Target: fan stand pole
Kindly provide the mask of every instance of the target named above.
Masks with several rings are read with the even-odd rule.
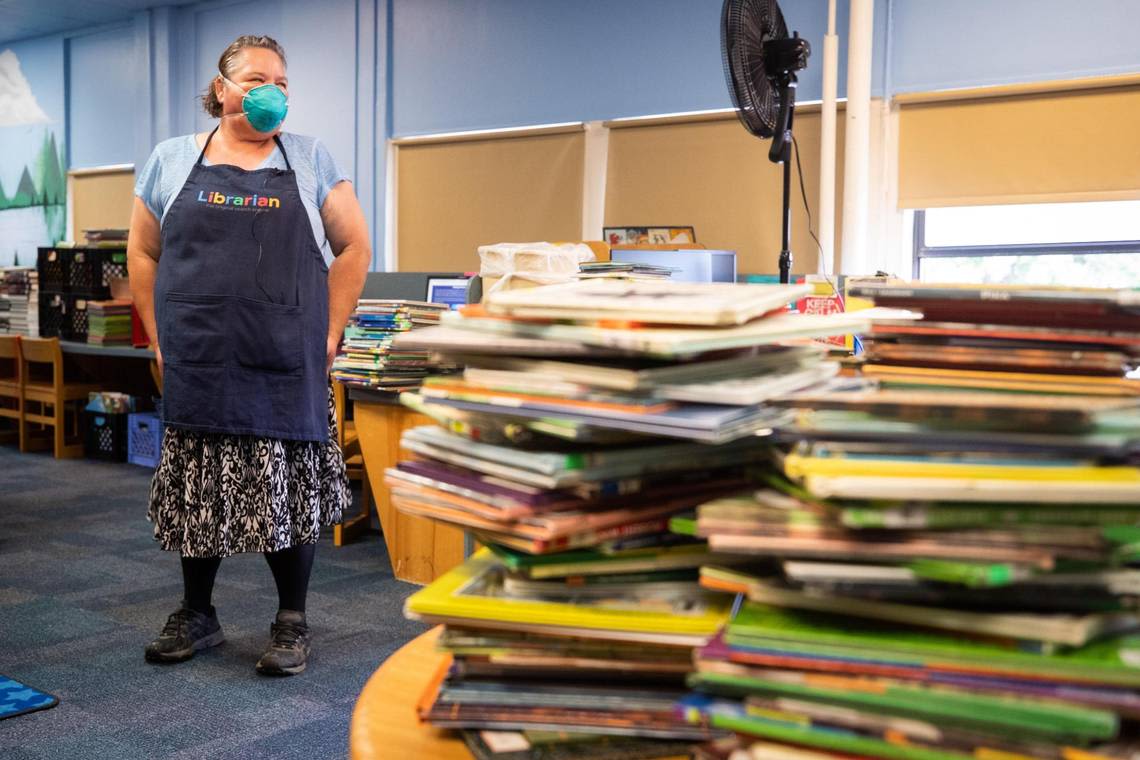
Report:
[[[790,284],[793,256],[791,250],[791,165],[793,144],[792,131],[794,115],[795,96],[798,82],[794,72],[787,72],[782,89],[780,121],[769,155],[770,160],[782,162],[783,166],[782,226],[781,249],[778,262],[780,284]]]
[[[783,147],[783,191],[781,251],[779,255],[779,280],[781,284],[790,284],[790,279],[793,257],[790,247],[791,219],[790,191],[791,187],[791,142],[789,139]],[[791,114],[789,114],[789,134],[791,125]]]

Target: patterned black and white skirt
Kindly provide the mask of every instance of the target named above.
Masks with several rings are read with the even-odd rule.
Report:
[[[321,527],[340,522],[344,510],[352,500],[338,439],[331,385],[329,391],[329,441],[325,443],[197,432],[167,427],[163,437],[160,459],[152,481],[147,519],[153,523],[155,538],[164,550],[177,551],[188,557],[223,557],[245,552],[271,552],[317,541]]]

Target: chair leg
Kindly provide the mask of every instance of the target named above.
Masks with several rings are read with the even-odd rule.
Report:
[[[53,445],[55,459],[81,458],[84,454],[82,440],[78,443],[67,443],[69,429],[67,423],[68,402],[60,400],[55,404],[54,413]],[[73,411],[73,432],[79,430],[79,418],[78,411]]]
[[[65,446],[66,434],[66,405],[58,399],[54,405],[54,412],[53,439],[54,441],[53,452],[54,457],[58,459],[65,458],[66,454]]]
[[[335,525],[333,537],[335,546],[342,546],[354,540],[359,536],[369,530],[371,523],[370,488],[367,477],[367,471],[363,470],[361,477],[361,503],[359,512],[353,517],[342,518],[342,523]]]
[[[20,420],[21,440],[21,452],[51,451],[53,447],[53,437],[47,432],[46,428],[50,423],[33,422],[26,417],[31,413],[30,403],[36,404],[35,413],[40,416],[47,415],[48,404],[41,401],[30,402],[23,400],[23,413]]]
[[[85,456],[85,446],[84,423],[82,408],[82,402],[77,403],[73,402],[72,417],[72,430],[75,443],[66,445],[67,456],[74,458],[81,458]]]
[[[19,447],[21,452],[29,452],[31,447],[30,432],[28,429],[29,423],[26,418],[27,408],[27,402],[21,399],[21,412],[19,420]]]

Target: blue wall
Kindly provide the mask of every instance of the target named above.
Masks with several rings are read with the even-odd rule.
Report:
[[[235,2],[217,1],[137,12],[116,26],[0,46],[17,50],[27,74],[54,121],[66,118],[59,66],[66,49],[71,167],[143,161],[158,140],[210,126],[196,99],[213,73],[219,51],[239,33],[265,33],[277,37],[288,50],[292,97],[287,129],[319,136],[353,178],[369,221],[378,263],[384,232],[385,139],[390,136],[611,118],[728,107],[719,51],[720,0],[264,0]],[[873,92],[877,94],[1082,76],[1140,70],[1140,46],[1134,43],[1134,30],[1140,27],[1140,2],[1129,0],[876,0]],[[827,0],[783,0],[788,25],[811,42],[814,56],[800,80],[800,100],[818,100]],[[848,0],[839,0],[840,95],[844,90]],[[35,130],[0,130],[0,153],[19,149]]]
[[[62,36],[55,35],[23,41],[0,47],[0,52],[7,52],[4,75],[11,78],[6,93],[18,88],[23,90],[15,105],[6,105],[0,124],[0,185],[9,199],[16,195],[26,171],[37,194],[47,191],[46,164],[40,164],[46,149],[54,140],[57,156],[53,165],[63,167],[66,163],[66,102],[64,40]],[[66,221],[62,205],[54,204],[46,208],[41,205],[0,210],[0,266],[8,266],[17,260],[25,266],[35,262],[35,248],[63,237]]]
[[[8,193],[12,193],[29,156],[34,156],[42,143],[45,130],[50,130],[62,147],[65,141],[64,127],[66,110],[64,58],[64,42],[61,36],[49,36],[3,46],[0,50],[11,49],[19,60],[21,71],[37,103],[47,118],[47,122],[0,127],[0,184]]]
[[[1132,72],[1140,71],[1140,43],[1136,40],[1140,23],[1140,3],[1133,0],[999,0],[894,0],[891,40],[891,92],[921,91]]]
[[[270,34],[282,43],[289,57],[292,97],[287,129],[319,136],[355,183],[370,220],[376,241],[382,239],[383,213],[376,214],[375,176],[383,176],[383,164],[374,165],[373,157],[386,155],[372,146],[385,139],[383,129],[378,134],[372,127],[377,99],[387,102],[385,89],[375,90],[367,74],[358,76],[359,55],[364,46],[357,40],[358,16],[366,20],[374,47],[376,16],[387,18],[387,12],[370,10],[387,0],[323,0],[320,4],[299,0],[261,0],[241,3],[209,3],[143,11],[121,23],[82,34],[59,35],[0,46],[17,51],[40,101],[59,124],[58,139],[68,146],[70,169],[131,162],[141,166],[157,142],[172,136],[208,129],[216,123],[202,111],[198,97],[215,72],[219,54],[238,34]],[[0,153],[26,155],[25,145],[39,140],[43,129],[11,128],[0,131]],[[386,65],[386,59],[378,64],[373,50],[367,57],[372,70]],[[64,121],[69,139],[64,140]]]
[[[146,71],[146,62],[136,51],[133,26],[127,25],[70,39],[68,61],[69,96],[68,125],[71,168],[82,168],[102,165],[135,162],[136,128],[141,121],[135,93],[139,71]]]
[[[394,134],[399,135],[597,119],[643,114],[721,108],[728,105],[721,66],[717,31],[720,3],[715,0],[661,0],[651,3],[605,0],[468,0],[395,0],[393,17],[392,100]]]
[[[604,119],[730,107],[720,54],[720,0],[393,0],[392,101],[395,136],[487,128]],[[782,6],[789,29],[800,33],[813,47],[811,63],[800,79],[799,98],[807,101],[821,98],[821,64],[827,0],[785,0]],[[845,92],[847,2],[841,0],[836,24],[841,36],[839,90]],[[887,0],[877,0],[876,50],[885,50]],[[873,84],[877,95],[882,93],[883,69],[877,66]]]

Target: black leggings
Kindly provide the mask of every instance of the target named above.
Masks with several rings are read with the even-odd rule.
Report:
[[[275,552],[263,553],[275,579],[279,598],[279,609],[304,612],[309,580],[315,555],[316,543],[299,545]],[[211,599],[216,574],[221,562],[221,557],[203,558],[192,558],[183,556],[181,560],[186,603],[189,608],[207,614],[212,612]]]

